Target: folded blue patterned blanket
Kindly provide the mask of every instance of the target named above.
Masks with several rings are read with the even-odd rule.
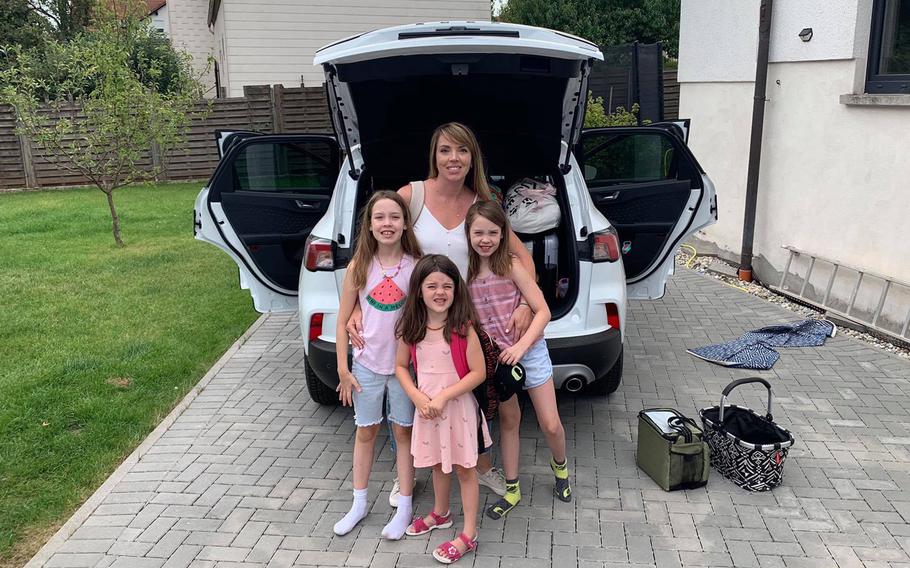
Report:
[[[836,333],[836,325],[827,320],[807,319],[785,324],[769,326],[747,332],[734,341],[686,350],[692,355],[715,364],[736,368],[765,370],[770,369],[779,358],[779,353],[773,348],[805,347],[823,345],[827,337],[834,337]]]

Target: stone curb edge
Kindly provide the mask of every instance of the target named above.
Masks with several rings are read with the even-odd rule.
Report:
[[[105,481],[61,527],[29,561],[24,568],[38,568],[48,561],[105,499],[116,485],[178,418],[228,361],[264,322],[268,316],[263,314],[232,344],[200,380],[175,407]]]

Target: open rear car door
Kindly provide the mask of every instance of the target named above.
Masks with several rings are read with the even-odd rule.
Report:
[[[687,124],[664,123],[639,127],[615,127],[583,130],[575,152],[595,207],[606,217],[617,231],[627,280],[627,297],[638,299],[656,299],[663,296],[667,279],[673,273],[675,252],[680,243],[694,233],[716,221],[716,199],[713,184],[700,167],[685,143],[688,131]]]
[[[326,135],[268,135],[234,132],[222,137],[224,154],[208,185],[197,198],[195,210],[195,238],[214,244],[227,252],[238,265],[242,287],[250,290],[257,312],[296,311],[300,271],[306,242],[312,229],[328,210],[340,167],[340,149],[334,137]]]

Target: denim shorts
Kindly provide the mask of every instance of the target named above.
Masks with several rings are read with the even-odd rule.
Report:
[[[553,369],[545,339],[540,339],[531,346],[520,361],[525,369],[525,380],[524,389],[526,390],[538,387],[544,384],[553,377]]]
[[[379,424],[383,421],[383,407],[385,395],[388,391],[388,421],[407,427],[412,426],[415,412],[415,407],[402,388],[398,380],[394,374],[389,375],[377,374],[360,364],[355,360],[352,366],[352,373],[360,384],[362,392],[353,391],[353,398],[355,414],[355,424],[360,427],[364,427]]]

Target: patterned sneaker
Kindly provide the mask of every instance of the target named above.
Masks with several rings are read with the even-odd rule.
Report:
[[[478,483],[490,489],[499,496],[505,495],[506,491],[506,481],[503,472],[497,468],[493,467],[485,473],[477,473]]]
[[[396,508],[398,507],[398,499],[400,495],[400,482],[397,476],[393,482],[392,489],[389,496],[389,503],[391,507]],[[414,487],[416,487],[416,476],[414,482]]]
[[[550,460],[550,465],[555,477],[555,484],[554,493],[558,499],[564,502],[570,502],[572,499],[572,493],[569,478],[569,473],[567,461],[561,464],[557,464],[552,456]]]
[[[394,480],[390,495],[389,496],[389,503],[391,507],[396,508],[398,507],[398,501],[400,494],[400,482],[397,476]]]

